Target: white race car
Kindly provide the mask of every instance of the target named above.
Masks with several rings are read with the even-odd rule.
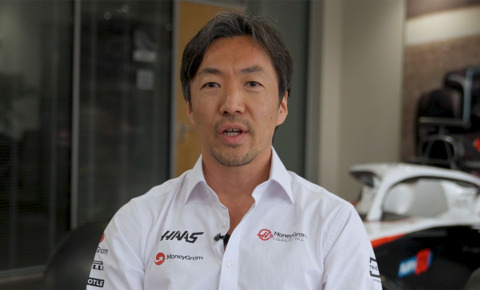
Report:
[[[357,164],[350,169],[351,175],[362,184],[360,195],[356,208],[361,216],[372,243],[383,280],[384,288],[391,289],[463,289],[473,271],[480,267],[480,178],[464,172],[428,166],[402,163]]]

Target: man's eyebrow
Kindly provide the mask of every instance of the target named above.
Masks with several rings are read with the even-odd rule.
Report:
[[[199,75],[206,74],[212,74],[216,75],[221,74],[220,70],[215,68],[209,67],[208,67],[201,69],[198,73]]]
[[[241,70],[242,73],[247,73],[262,72],[264,71],[262,67],[257,65],[256,65],[242,69]]]
[[[211,67],[205,67],[198,72],[199,75],[209,75],[207,74],[219,75],[222,73],[219,69]],[[240,72],[246,74],[258,72],[263,72],[264,70],[261,66],[255,65],[249,67],[241,69]]]

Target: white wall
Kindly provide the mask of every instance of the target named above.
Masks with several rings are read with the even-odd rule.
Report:
[[[348,174],[349,168],[354,164],[370,162],[395,162],[399,161],[401,118],[403,33],[405,9],[405,0],[373,0],[367,1],[355,0],[327,1],[323,3],[323,15],[320,84],[319,157],[318,183],[346,199],[352,200],[357,197],[359,186]]]
[[[469,36],[475,35],[480,33],[480,5],[476,6],[471,6],[425,15],[410,19],[405,24],[405,45],[414,45]]]

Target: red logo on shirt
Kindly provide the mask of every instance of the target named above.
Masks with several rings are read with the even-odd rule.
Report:
[[[99,243],[100,243],[104,240],[105,236],[104,232],[101,238]]]
[[[272,238],[273,236],[273,235],[270,230],[266,229],[263,229],[259,231],[258,236],[261,240],[266,241]]]
[[[156,265],[160,265],[164,263],[165,259],[165,254],[161,252],[159,252],[156,256],[156,257],[154,261],[154,262]]]

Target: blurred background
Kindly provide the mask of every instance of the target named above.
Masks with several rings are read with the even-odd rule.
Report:
[[[179,59],[186,43],[203,24],[220,10],[230,9],[269,17],[281,32],[295,62],[295,73],[287,121],[276,133],[274,146],[288,168],[348,200],[357,199],[357,184],[348,175],[348,168],[356,163],[409,161],[417,159],[418,132],[417,107],[421,96],[443,85],[445,73],[480,66],[480,0],[245,0],[0,0],[0,284],[41,278],[52,255],[69,232],[87,223],[108,221],[123,204],[154,186],[189,169],[199,156],[199,144],[185,117],[186,111],[178,80]]]

